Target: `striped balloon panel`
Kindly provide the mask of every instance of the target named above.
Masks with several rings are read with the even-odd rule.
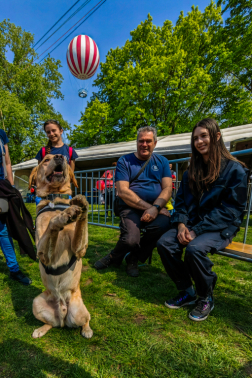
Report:
[[[68,46],[67,55],[67,63],[71,73],[77,78],[83,80],[91,78],[95,73],[99,65],[100,58],[99,55],[99,51],[97,46],[93,39],[86,35],[79,35],[72,39]]]

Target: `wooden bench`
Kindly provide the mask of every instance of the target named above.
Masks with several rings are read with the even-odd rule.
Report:
[[[238,242],[233,242],[227,246],[223,251],[218,251],[216,252],[217,254],[236,259],[243,261],[251,262],[252,264],[252,245],[245,244]]]
[[[252,263],[252,245],[245,244],[238,242],[233,242],[227,246],[223,251],[218,251],[214,253],[216,254],[244,261]],[[152,254],[151,254],[148,260],[148,264],[151,264],[152,258]]]

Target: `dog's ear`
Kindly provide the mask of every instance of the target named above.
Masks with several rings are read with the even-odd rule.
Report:
[[[76,179],[73,171],[69,165],[69,170],[70,182],[74,184],[75,187],[78,188],[77,180]]]
[[[32,185],[36,185],[36,181],[37,177],[38,166],[36,166],[32,171],[29,178],[29,184],[28,189],[30,189]]]

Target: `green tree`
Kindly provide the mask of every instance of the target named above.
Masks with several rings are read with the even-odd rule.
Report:
[[[63,78],[59,72],[60,62],[49,57],[40,64],[36,62],[37,55],[32,47],[33,43],[33,35],[25,31],[6,20],[0,23],[0,110],[3,116],[0,120],[0,127],[5,126],[5,130],[10,141],[9,146],[11,158],[13,164],[33,158],[38,150],[46,141],[45,136],[41,128],[44,121],[49,118],[56,118],[61,122],[64,129],[69,129],[68,123],[64,121],[61,115],[54,110],[51,101],[54,97],[64,99],[60,91],[60,86]],[[13,61],[11,62],[7,59],[7,55],[10,50],[13,54]]]
[[[222,58],[218,62],[219,69],[223,75],[229,82],[229,86],[230,92],[227,99],[223,98],[222,105],[222,111],[226,116],[226,120],[223,124],[225,125],[229,123],[233,125],[248,123],[252,121],[251,101],[252,91],[252,4],[252,0],[219,0],[218,5],[223,7],[222,14],[227,15],[224,26],[218,33],[218,42],[224,46],[224,53]],[[237,111],[233,105],[233,103],[237,104]],[[234,90],[239,86],[241,91]]]
[[[216,117],[224,126],[230,125],[242,119],[245,111],[251,118],[251,100],[239,81],[222,69],[222,65],[227,57],[226,43],[221,34],[223,29],[221,13],[221,7],[217,7],[215,3],[211,2],[203,13],[195,6],[185,17],[182,11],[174,27],[167,19],[161,28],[153,25],[151,15],[130,33],[131,37],[122,48],[111,49],[107,54],[105,63],[101,63],[101,72],[94,83],[98,89],[98,93],[94,93],[81,119],[81,123],[70,137],[72,144],[92,144],[98,142],[115,142],[135,139],[137,129],[144,125],[152,125],[156,127],[159,135],[165,135],[190,131],[197,121],[208,116]],[[102,112],[106,103],[106,123]],[[95,110],[97,118],[92,117]],[[88,136],[85,142],[83,135]]]

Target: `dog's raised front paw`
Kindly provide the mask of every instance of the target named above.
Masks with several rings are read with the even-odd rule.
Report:
[[[73,205],[63,211],[59,214],[58,214],[50,220],[50,226],[52,230],[56,230],[59,231],[63,229],[64,227],[65,226],[70,223],[75,222],[82,213],[82,209],[78,206],[75,206]]]
[[[86,210],[88,209],[89,205],[88,201],[87,201],[85,196],[80,194],[74,197],[74,198],[70,200],[70,205],[76,205]]]
[[[70,202],[70,205],[75,205],[81,208],[82,210],[82,216],[78,219],[80,219],[84,216],[85,217],[88,211],[89,205],[88,201],[87,201],[85,196],[80,194],[80,195],[75,196]]]
[[[74,205],[72,205],[62,213],[66,219],[67,224],[71,223],[76,221],[82,213],[82,208],[78,206]]]

